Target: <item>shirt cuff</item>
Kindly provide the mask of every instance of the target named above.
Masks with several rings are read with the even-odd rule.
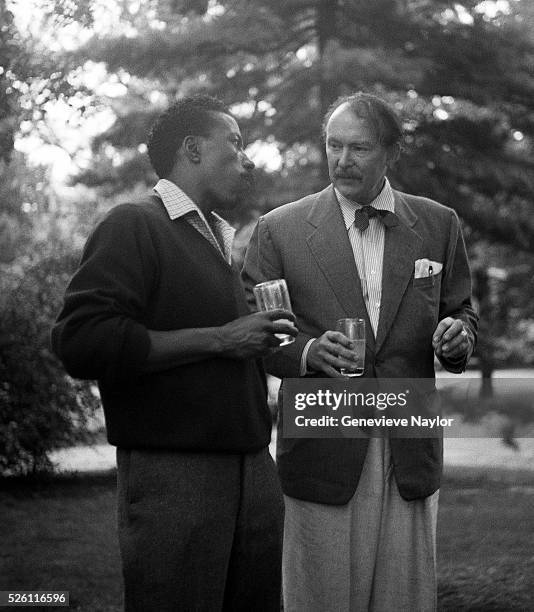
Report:
[[[317,338],[311,338],[306,344],[302,352],[300,364],[300,370],[299,375],[302,376],[312,373],[312,370],[309,370],[307,366],[307,357],[309,349],[311,345]]]

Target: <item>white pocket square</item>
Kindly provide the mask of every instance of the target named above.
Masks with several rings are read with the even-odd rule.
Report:
[[[426,258],[415,260],[414,275],[414,279],[425,278],[430,276],[439,274],[441,271],[443,266],[442,263],[433,261]]]

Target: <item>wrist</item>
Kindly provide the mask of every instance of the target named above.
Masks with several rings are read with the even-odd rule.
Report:
[[[211,333],[213,344],[213,349],[215,354],[219,356],[223,356],[227,355],[230,351],[232,347],[228,332],[227,326],[220,326],[209,329]]]
[[[319,369],[313,357],[313,354],[309,354],[312,352],[310,351],[309,350],[307,355],[306,362],[306,374],[313,373],[314,373],[320,370]],[[310,347],[311,349],[311,344]]]

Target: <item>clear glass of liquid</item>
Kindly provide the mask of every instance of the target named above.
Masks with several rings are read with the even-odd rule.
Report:
[[[336,330],[344,334],[353,344],[353,351],[355,359],[354,365],[351,369],[341,368],[340,372],[343,376],[350,377],[362,376],[364,372],[365,362],[365,320],[360,318],[344,318],[338,320],[336,324]]]
[[[284,309],[288,311],[292,311],[288,289],[285,279],[274,279],[276,280],[267,281],[256,285],[253,290],[255,297],[258,310],[264,311],[280,309]],[[288,334],[278,333],[274,335],[280,339],[280,346],[286,345],[295,341],[295,338]]]

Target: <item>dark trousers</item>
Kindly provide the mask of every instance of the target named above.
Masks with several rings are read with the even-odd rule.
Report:
[[[283,524],[283,499],[274,464],[267,449],[254,454],[236,454],[144,451],[117,449],[119,538],[123,567],[125,594],[125,609],[129,612],[216,612],[220,611],[275,612],[280,610],[281,555]]]

